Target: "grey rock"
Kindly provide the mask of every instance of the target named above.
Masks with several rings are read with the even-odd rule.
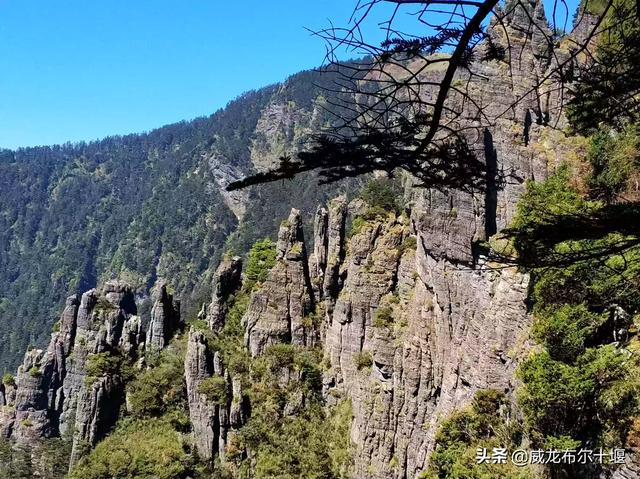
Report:
[[[175,304],[172,295],[168,293],[166,283],[163,282],[156,286],[156,290],[154,294],[154,302],[151,313],[151,319],[147,336],[146,348],[159,350],[165,347],[171,338],[180,327],[180,322],[179,305]]]
[[[198,392],[199,387],[203,380],[213,376],[213,367],[211,353],[208,348],[207,342],[203,333],[192,328],[189,332],[185,362],[185,375],[190,418],[193,430],[193,437],[196,448],[200,457],[210,463],[218,449],[219,439],[219,414],[218,407],[210,402],[205,395]]]
[[[314,329],[305,325],[304,319],[314,310],[314,299],[308,267],[308,263],[300,214],[298,210],[293,209],[289,217],[281,226],[278,235],[276,264],[269,273],[263,285],[252,295],[249,306],[242,320],[245,327],[245,338],[249,351],[253,357],[260,355],[269,345],[277,343],[308,344],[314,342],[316,335]]]
[[[235,256],[228,258],[224,258],[215,272],[212,284],[212,298],[207,310],[207,321],[211,329],[215,332],[219,332],[224,325],[224,320],[227,313],[227,301],[231,295],[235,293],[239,288],[241,284],[242,261],[240,257]]]

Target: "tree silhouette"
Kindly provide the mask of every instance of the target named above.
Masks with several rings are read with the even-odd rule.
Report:
[[[332,27],[314,33],[326,41],[327,49],[323,71],[332,73],[336,77],[326,109],[335,116],[331,127],[313,136],[310,148],[294,157],[282,157],[279,166],[228,185],[230,190],[292,177],[306,171],[319,170],[322,183],[382,170],[391,175],[396,168],[408,171],[425,187],[482,190],[487,183],[486,170],[475,138],[481,138],[483,130],[512,113],[519,103],[536,96],[535,122],[549,124],[548,97],[551,92],[563,99],[565,87],[573,81],[578,65],[584,79],[600,63],[592,47],[596,38],[612,26],[606,22],[614,0],[585,1],[572,24],[579,35],[563,37],[568,54],[558,55],[554,46],[559,40],[559,32],[566,31],[569,23],[569,10],[564,0],[555,0],[550,23],[546,20],[540,0],[509,0],[503,5],[497,0],[358,0],[347,28]],[[522,59],[525,50],[534,48],[534,58],[545,56],[549,63],[537,72],[529,88],[515,95],[514,102],[502,111],[489,111],[473,94],[473,82],[483,78],[482,61],[498,60],[508,65],[507,75],[513,75],[513,65]],[[363,33],[379,9],[392,5],[392,10],[380,25],[384,38],[380,43],[368,42]],[[401,14],[407,14],[414,20],[415,28],[405,33],[397,24]],[[346,51],[361,58],[357,61],[342,61],[338,58]]]

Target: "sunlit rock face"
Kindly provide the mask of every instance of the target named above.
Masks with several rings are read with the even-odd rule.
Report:
[[[55,331],[46,350],[32,349],[27,352],[17,374],[15,385],[3,385],[0,397],[4,407],[0,419],[0,430],[3,436],[28,445],[41,438],[69,435],[72,439],[71,465],[75,463],[88,449],[107,434],[114,426],[125,398],[124,382],[121,369],[122,365],[136,366],[142,358],[145,345],[145,332],[137,312],[134,292],[130,286],[118,281],[109,281],[103,287],[85,292],[80,298],[73,296],[68,298]],[[169,305],[169,297],[162,286],[154,308],[155,328],[161,328],[166,338],[171,336],[179,325],[178,310]]]

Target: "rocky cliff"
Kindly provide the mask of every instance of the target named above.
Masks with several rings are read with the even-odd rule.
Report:
[[[519,54],[509,66],[516,74],[506,77],[504,61],[494,60],[480,64],[484,79],[470,85],[497,123],[476,130],[477,136],[468,139],[486,165],[488,189],[480,193],[415,188],[410,177],[403,177],[402,208],[381,212],[362,200],[340,195],[319,206],[314,216],[294,208],[278,229],[274,264],[263,281],[244,291],[241,258],[224,257],[213,276],[211,297],[196,322],[189,326],[184,359],[184,392],[189,418],[188,436],[198,457],[208,466],[255,458],[235,440],[250,420],[260,395],[248,393],[258,361],[277,345],[291,345],[291,351],[319,351],[323,358],[319,393],[327,410],[348,400],[352,414],[348,419],[354,478],[414,478],[424,471],[434,447],[437,428],[452,412],[469,404],[477,390],[495,389],[512,398],[517,385],[513,375],[518,361],[530,347],[527,338],[532,319],[528,310],[529,276],[513,266],[495,263],[481,248],[511,222],[526,180],[543,180],[566,155],[566,144],[557,139],[557,127],[563,125],[560,100],[551,86],[538,84],[561,52],[530,24],[543,21],[542,3],[534,3],[526,13],[519,6],[508,13],[502,31],[497,29],[494,42],[504,42],[506,33]],[[156,286],[148,323],[139,316],[133,289],[117,280],[69,299],[47,350],[28,350],[14,382],[0,386],[0,430],[3,436],[23,444],[41,438],[69,435],[73,445],[72,465],[113,428],[119,417],[127,416],[125,386],[129,368],[144,370],[146,356],[164,349],[182,326],[178,305],[163,282]],[[316,121],[314,109],[300,113],[283,104],[267,107],[257,121],[259,134],[251,151],[256,166],[269,166],[278,154],[292,151],[301,134]],[[230,310],[240,294],[248,294],[246,309],[242,310],[240,342],[244,369],[232,367],[220,340],[229,321]],[[306,397],[289,390],[277,401],[284,417],[294,417],[303,408]],[[287,366],[278,368],[275,381],[281,389],[303,381],[304,372]],[[238,216],[244,215],[248,196],[225,196],[225,201]],[[304,226],[313,224],[312,245],[305,240]],[[636,477],[631,468],[618,471],[619,477]],[[289,131],[284,147],[277,138]],[[474,111],[464,120],[475,125]],[[222,183],[235,172],[216,177]],[[220,158],[212,156],[207,159],[212,165]]]
[[[167,293],[164,284],[160,288],[153,309],[148,342],[131,287],[118,281],[109,281],[100,290],[92,289],[83,294],[81,298],[70,296],[47,350],[32,349],[27,352],[17,374],[15,384],[3,384],[1,430],[4,437],[13,439],[19,444],[37,443],[37,439],[59,436],[68,437],[72,443],[71,464],[109,432],[117,420],[125,400],[125,385],[127,378],[127,368],[138,367],[147,349],[152,350],[158,347],[159,338],[168,339],[180,328],[178,309]]]

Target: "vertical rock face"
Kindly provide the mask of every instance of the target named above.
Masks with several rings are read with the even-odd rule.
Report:
[[[476,268],[430,255],[423,232],[417,231],[417,249],[405,245],[413,245],[409,218],[391,216],[367,222],[349,239],[348,253],[337,269],[341,279],[335,299],[325,298],[335,304],[328,311],[323,349],[331,364],[324,377],[325,396],[330,404],[337,397],[349,397],[353,405],[352,439],[356,445],[355,478],[416,477],[424,468],[433,446],[438,424],[454,410],[467,404],[478,389],[493,388],[508,392],[513,391],[514,356],[530,322],[525,305],[529,278],[513,269],[482,269],[483,258],[478,258]]]
[[[25,443],[44,437],[67,435],[72,437],[72,464],[91,446],[104,436],[114,425],[124,398],[124,385],[120,367],[137,359],[144,339],[140,318],[136,314],[136,306],[133,291],[128,285],[117,281],[109,281],[99,290],[93,289],[83,294],[80,300],[75,296],[69,297],[47,351],[34,349],[27,352],[17,375],[15,388],[4,384],[2,398],[5,404],[0,419],[0,430],[4,436]]]
[[[328,228],[328,211],[323,207],[318,207],[314,220],[314,245],[313,254],[309,259],[313,290],[316,298],[320,299],[323,294],[323,288],[324,276],[327,264]]]
[[[240,257],[235,256],[230,258],[224,258],[215,273],[212,285],[212,300],[208,307],[207,316],[207,321],[211,330],[218,332],[222,329],[227,311],[226,303],[230,295],[234,294],[239,288],[241,284],[242,261]]]
[[[309,271],[301,218],[298,210],[293,209],[288,219],[281,225],[278,236],[276,263],[261,288],[253,294],[247,312],[243,318],[246,340],[250,353],[254,357],[262,353],[269,345],[277,343],[307,344],[314,340],[312,329],[305,326],[304,319],[313,311],[314,300]]]
[[[216,406],[209,401],[204,394],[199,392],[199,387],[203,380],[210,378],[213,374],[213,359],[207,345],[204,334],[192,328],[189,332],[187,350],[185,360],[185,375],[190,416],[192,426],[195,445],[199,455],[206,461],[211,461],[218,447],[219,433],[219,416]]]
[[[179,305],[174,303],[172,295],[168,293],[166,284],[161,282],[156,288],[154,302],[151,313],[151,320],[148,333],[146,347],[158,350],[164,348],[179,327]]]
[[[79,302],[76,296],[67,297],[65,308],[58,324],[59,330],[53,334],[48,350],[32,349],[25,354],[23,364],[19,367],[15,383],[3,385],[0,389],[0,405],[4,406],[0,419],[0,430],[3,437],[13,437],[17,442],[28,443],[38,438],[54,436],[58,433],[59,418],[63,405],[62,387],[67,371],[67,358],[71,351],[75,337],[76,321]]]
[[[323,297],[335,297],[339,287],[338,285],[340,265],[344,259],[345,250],[344,247],[345,226],[347,211],[347,201],[346,196],[340,196],[329,202],[328,225],[327,230],[326,265],[323,283]]]
[[[216,455],[224,463],[228,438],[232,435],[245,423],[246,417],[244,409],[241,382],[233,379],[223,367],[219,352],[213,351],[208,344],[204,333],[193,328],[189,332],[185,362],[185,376],[190,418],[192,426],[194,443],[200,457],[210,463]],[[215,400],[207,396],[206,391],[202,391],[201,385],[208,380],[218,380],[218,386],[225,390],[223,395]]]
[[[132,288],[125,284],[117,281],[109,281],[100,291],[92,290],[83,294],[78,315],[76,339],[73,351],[73,360],[69,373],[70,381],[65,381],[69,401],[65,401],[61,418],[64,428],[73,427],[72,465],[85,451],[87,446],[91,446],[104,436],[115,423],[124,400],[124,385],[119,369],[110,365],[107,367],[101,366],[101,360],[107,357],[117,358],[116,365],[132,361],[137,357],[140,335],[136,334],[139,329],[140,320],[136,313],[136,306]]]

